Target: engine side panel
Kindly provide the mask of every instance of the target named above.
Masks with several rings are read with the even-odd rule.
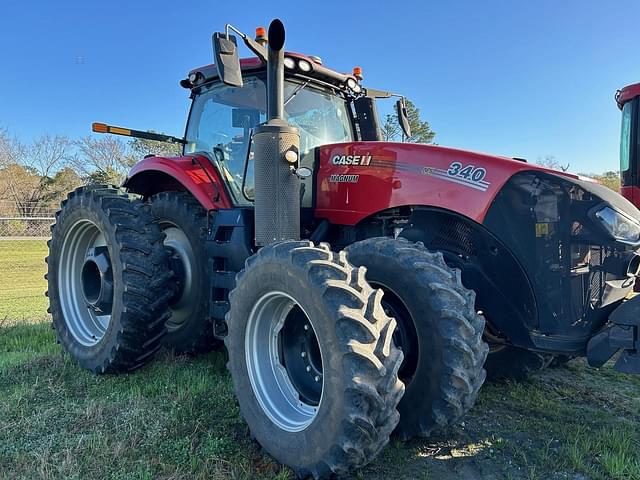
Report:
[[[373,214],[394,207],[414,205],[425,205],[443,208],[456,212],[473,220],[478,223],[482,222],[496,194],[512,175],[522,170],[545,170],[520,161],[438,146],[402,143],[376,142],[358,142],[327,145],[319,148],[319,165],[316,178],[316,217],[328,219],[333,224],[352,225]]]

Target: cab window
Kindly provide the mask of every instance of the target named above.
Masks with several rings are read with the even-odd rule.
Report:
[[[620,173],[628,171],[630,167],[631,145],[632,108],[633,102],[628,102],[623,106],[622,115],[621,135],[620,146]]]
[[[266,119],[266,83],[261,77],[245,77],[243,88],[232,87],[222,84],[213,84],[202,91],[194,100],[187,128],[185,153],[204,152],[213,160],[227,183],[236,204],[248,204],[253,197],[253,150],[250,140],[251,131]],[[331,91],[319,88],[308,83],[288,79],[285,84],[285,114],[289,123],[300,129],[300,164],[313,168],[312,149],[320,145],[352,141],[354,137],[347,103],[343,97]],[[248,157],[247,173],[243,188],[244,165]]]
[[[344,98],[329,91],[291,81],[287,81],[285,85],[285,92],[284,97],[288,100],[285,106],[285,112],[288,122],[299,129],[300,135],[300,150],[303,156],[317,146],[335,143],[353,141],[352,125],[346,103]]]
[[[186,137],[185,153],[203,152],[213,160],[228,186],[235,204],[244,204],[248,203],[242,191],[244,168],[250,141],[250,131],[260,123],[265,121],[266,89],[263,81],[256,77],[250,77],[245,79],[243,88],[239,88],[221,84],[213,84],[200,93],[194,100],[187,128]]]

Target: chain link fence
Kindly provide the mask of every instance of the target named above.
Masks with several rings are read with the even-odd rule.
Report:
[[[55,202],[51,203],[37,202],[25,202],[17,203],[13,201],[0,200],[0,237],[50,237],[50,227],[55,218],[55,213],[59,208],[59,203]]]

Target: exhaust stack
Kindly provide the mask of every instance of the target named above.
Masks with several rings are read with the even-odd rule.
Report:
[[[300,239],[300,179],[292,172],[292,168],[297,166],[299,158],[299,132],[284,119],[284,54],[285,32],[284,26],[280,20],[276,19],[271,22],[268,31],[267,73],[267,121],[257,127],[253,136],[254,152],[255,186],[255,242],[259,247],[275,242],[292,239],[296,240]]]

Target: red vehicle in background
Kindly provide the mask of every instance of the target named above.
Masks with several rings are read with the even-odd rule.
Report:
[[[640,138],[638,134],[638,129],[640,125],[640,83],[636,83],[625,87],[617,92],[615,98],[619,108],[622,110],[622,119],[620,153],[621,194],[630,201],[637,207],[640,205],[640,195],[638,161],[638,157],[640,149]]]

